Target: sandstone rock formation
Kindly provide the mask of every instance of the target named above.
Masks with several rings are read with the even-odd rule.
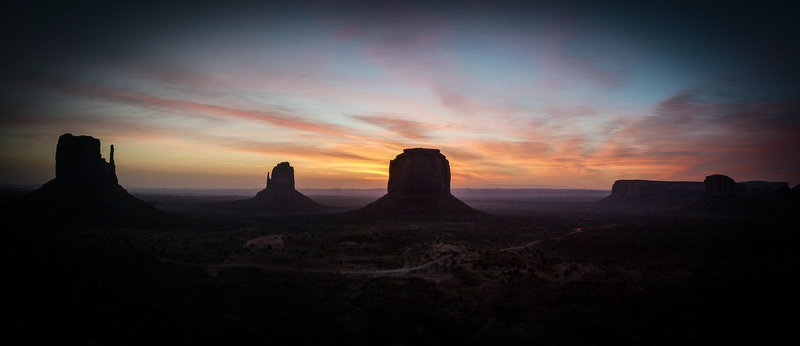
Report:
[[[677,208],[684,207],[702,198],[705,193],[705,184],[701,182],[682,182],[660,181],[638,180],[618,180],[613,183],[611,195],[602,200],[601,203],[608,205],[626,206],[636,208],[646,207],[669,208]]]
[[[449,162],[443,154],[437,149],[414,148],[405,150],[389,163],[389,179],[386,195],[361,209],[361,214],[373,216],[437,218],[449,218],[467,215],[476,213],[476,211],[452,195],[450,191],[450,169]]]
[[[392,195],[409,197],[417,195],[450,194],[450,172],[449,161],[436,149],[414,148],[416,149],[406,149],[394,159],[390,161],[388,188],[388,193]]]
[[[67,184],[111,185],[119,183],[116,176],[114,160],[114,148],[111,144],[110,151],[110,158],[108,163],[103,159],[100,152],[100,141],[90,136],[74,136],[68,133],[60,136],[56,150],[56,179],[60,182]]]
[[[704,181],[706,189],[706,198],[717,200],[726,200],[735,198],[736,192],[736,184],[734,180],[727,176],[719,174],[715,174],[706,177]]]
[[[315,202],[295,189],[294,168],[287,162],[281,162],[273,168],[271,176],[267,173],[267,181],[266,188],[258,193],[255,197],[242,203],[242,207],[267,211],[288,212],[307,212],[321,210],[323,206]]]
[[[791,191],[787,183],[783,182],[750,181],[737,183],[730,177],[719,174],[715,174],[706,177],[703,182],[677,182],[634,180],[619,180],[614,183],[611,195],[601,200],[601,204],[609,206],[622,206],[635,209],[650,208],[666,208],[675,209],[686,208],[696,211],[730,212],[739,211],[764,211],[790,200]]]
[[[273,168],[272,173],[271,179],[268,171],[267,176],[267,183],[266,188],[269,189],[271,188],[276,189],[295,189],[294,168],[290,166],[289,162],[282,162]]]
[[[148,222],[162,215],[151,206],[128,193],[118,182],[114,160],[114,149],[111,145],[109,163],[103,159],[100,152],[100,141],[90,136],[75,136],[68,133],[59,137],[56,149],[56,177],[37,190],[22,198],[19,203],[25,208],[48,214],[58,214],[82,223],[133,223]]]
[[[719,212],[729,212],[736,211],[739,207],[740,201],[743,194],[742,185],[737,183],[731,178],[725,175],[719,174],[715,174],[706,177],[704,181],[706,191],[705,196],[688,207],[694,211]]]

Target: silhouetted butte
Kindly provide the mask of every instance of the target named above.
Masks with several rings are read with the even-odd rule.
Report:
[[[373,216],[437,218],[450,218],[468,215],[476,214],[476,211],[452,195],[450,189],[451,176],[449,162],[443,154],[437,149],[414,148],[405,150],[394,159],[390,161],[387,194],[361,209],[361,213],[368,216]]]
[[[100,151],[100,141],[90,136],[76,136],[68,133],[59,137],[56,149],[56,177],[35,191],[20,199],[19,203],[25,210],[43,214],[63,216],[81,223],[139,223],[149,221],[162,214],[148,204],[129,194],[118,182],[114,160],[114,146],[110,147],[109,163],[102,158]]]
[[[267,173],[267,181],[265,189],[257,193],[255,197],[238,203],[239,206],[251,209],[280,212],[311,212],[323,209],[324,207],[295,189],[295,184],[294,169],[289,162],[281,162],[272,169],[272,174]]]

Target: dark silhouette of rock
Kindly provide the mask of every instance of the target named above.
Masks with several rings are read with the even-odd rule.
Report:
[[[706,192],[703,198],[692,204],[689,208],[694,211],[719,212],[732,212],[740,209],[740,202],[741,192],[737,192],[739,185],[731,178],[725,175],[719,174],[715,174],[706,177],[704,181]]]
[[[703,182],[675,182],[636,180],[619,180],[614,183],[611,195],[600,201],[601,205],[617,207],[622,206],[632,209],[647,209],[651,208],[680,209],[685,208],[692,211],[715,212],[752,212],[779,211],[785,209],[783,205],[790,203],[792,192],[789,188],[788,183],[780,182],[752,181],[737,183],[730,177],[720,174],[715,174],[706,177]]]
[[[450,193],[450,172],[449,161],[436,149],[414,148],[416,149],[406,149],[394,159],[390,161],[388,188],[388,193],[397,196],[405,196],[439,194],[445,194]]]
[[[715,174],[706,177],[704,181],[706,189],[706,198],[718,200],[727,200],[734,199],[736,195],[736,184],[734,180],[727,176],[719,174]]]
[[[788,203],[787,203],[795,212],[800,209],[800,184],[798,184],[790,190],[788,198],[787,197]]]
[[[600,201],[603,204],[613,206],[624,206],[636,208],[678,208],[685,207],[696,201],[701,199],[705,194],[705,184],[701,182],[680,182],[660,181],[638,180],[619,180],[614,182],[611,195]]]
[[[266,189],[295,189],[294,168],[290,166],[289,162],[282,162],[273,168],[272,173],[271,179],[268,171],[267,176],[267,182]]]
[[[475,210],[453,196],[450,191],[450,169],[449,162],[443,154],[437,149],[414,148],[405,150],[389,163],[389,179],[386,195],[361,209],[361,213],[365,215],[382,217],[386,216],[391,217],[450,218],[474,214]]]
[[[56,179],[62,183],[73,184],[116,184],[118,181],[116,176],[114,160],[114,150],[112,145],[110,151],[110,162],[106,162],[102,157],[100,151],[100,140],[89,136],[74,136],[70,134],[65,134],[59,137],[56,152]]]
[[[256,196],[248,200],[236,202],[236,205],[243,208],[278,212],[306,212],[319,211],[325,207],[304,195],[295,189],[294,168],[287,162],[281,162],[273,168],[271,176],[268,171],[266,188],[256,194]]]
[[[68,133],[59,137],[56,152],[56,177],[37,190],[20,199],[19,204],[25,209],[69,219],[76,222],[91,224],[111,223],[120,224],[131,224],[150,223],[164,215],[148,204],[129,194],[118,182],[115,167],[113,145],[110,150],[110,162],[105,162],[100,153],[100,140],[89,136],[75,136]]]
[[[707,177],[705,181],[707,192],[703,200],[692,206],[694,210],[721,212],[739,212],[768,211],[772,210],[777,211],[784,209],[784,204],[789,204],[791,192],[788,183],[782,182],[752,181],[737,183],[732,179],[726,176],[717,174]]]
[[[787,197],[792,193],[787,182],[750,181],[737,184],[737,194],[742,201],[754,203],[772,203],[783,199]]]

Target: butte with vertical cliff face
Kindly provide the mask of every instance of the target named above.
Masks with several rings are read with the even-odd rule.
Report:
[[[100,141],[90,136],[76,136],[68,133],[59,137],[56,149],[56,177],[20,200],[20,204],[27,209],[43,213],[56,213],[70,216],[72,218],[91,223],[95,221],[124,221],[119,218],[130,215],[145,216],[153,216],[157,212],[151,206],[128,193],[118,182],[114,160],[114,146],[110,147],[109,162],[102,158],[100,151]]]
[[[295,185],[294,168],[287,162],[281,162],[272,169],[272,174],[267,173],[267,181],[266,188],[261,191],[254,197],[244,202],[248,208],[268,211],[289,212],[305,212],[321,210],[324,207],[296,190]]]
[[[405,150],[394,159],[390,161],[387,194],[376,201],[362,208],[361,212],[365,215],[399,217],[448,218],[470,215],[477,213],[476,211],[452,195],[450,189],[450,182],[451,178],[449,161],[442,155],[438,149],[414,148]]]

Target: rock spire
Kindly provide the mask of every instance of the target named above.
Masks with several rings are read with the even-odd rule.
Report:
[[[267,179],[266,188],[260,191],[255,197],[237,204],[242,207],[267,211],[282,212],[307,212],[321,210],[323,206],[315,202],[295,189],[295,184],[294,169],[289,162],[281,162],[272,169],[271,174],[267,172]]]

